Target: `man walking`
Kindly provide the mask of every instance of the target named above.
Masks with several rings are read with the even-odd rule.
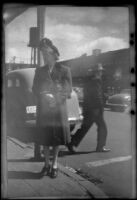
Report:
[[[77,147],[80,143],[90,128],[93,124],[94,123],[96,123],[97,127],[97,143],[96,152],[107,152],[111,150],[105,147],[106,143],[107,135],[107,129],[103,114],[104,108],[104,99],[102,85],[102,78],[103,68],[101,64],[97,64],[99,65],[94,66],[91,72],[91,75],[85,78],[83,90],[84,94],[83,109],[83,118],[84,116],[83,122],[81,127],[72,137],[71,141],[67,146],[70,152],[75,153],[75,147]]]

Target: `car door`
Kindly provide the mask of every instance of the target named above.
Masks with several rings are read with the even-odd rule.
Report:
[[[15,137],[17,137],[21,135],[22,134],[21,131],[22,129],[22,133],[25,127],[25,123],[26,115],[25,111],[26,105],[26,97],[21,87],[21,81],[19,77],[15,75],[12,74],[12,75],[7,76],[7,80],[6,96],[6,112],[7,132],[8,136]]]

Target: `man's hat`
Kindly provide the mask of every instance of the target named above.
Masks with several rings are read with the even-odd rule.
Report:
[[[47,38],[43,38],[40,42],[39,45],[39,49],[42,50],[44,48],[50,48],[57,57],[61,56],[60,55],[58,50],[57,47],[54,46],[51,40]]]
[[[92,71],[99,71],[104,70],[104,69],[101,63],[99,63],[95,65],[92,69]]]

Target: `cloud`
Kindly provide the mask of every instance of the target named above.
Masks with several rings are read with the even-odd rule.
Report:
[[[23,42],[27,44],[29,40],[29,31],[30,27],[35,27],[36,25],[37,18],[36,17],[36,8],[31,8],[17,17],[10,23],[5,27],[5,32],[6,42],[15,43],[16,45],[17,41],[19,43]]]
[[[18,52],[16,48],[9,48],[6,52],[6,58],[9,58],[9,54],[11,58],[12,57],[18,54]]]
[[[93,48],[94,49],[101,49],[102,54],[103,52],[112,51],[120,49],[127,48],[129,47],[128,43],[127,43],[121,39],[110,37],[103,37],[105,38],[100,38],[96,40],[92,41],[88,41],[87,43],[81,43],[78,45],[77,46],[68,44],[68,48],[67,46],[66,50],[63,55],[64,57],[64,59],[67,58],[69,59],[81,56],[81,55],[86,53],[88,55],[92,55]]]
[[[128,47],[128,29],[129,31],[128,22],[128,12],[127,8],[99,7],[75,7],[70,6],[66,7],[60,6],[59,7],[55,6],[51,7],[47,6],[45,16],[45,36],[50,38],[60,51],[61,59],[69,59],[77,57],[85,53],[91,55],[94,48],[100,48],[103,52],[108,51],[115,50]],[[31,8],[18,17],[10,24],[6,28],[5,34],[6,42],[6,47],[7,57],[11,57],[14,56],[27,58],[30,57],[30,47],[26,47],[29,41],[29,28],[35,26],[37,22],[36,13],[36,8]]]
[[[49,18],[47,18],[45,31],[45,35],[50,38],[57,47],[59,49],[61,57],[60,58],[64,60],[65,59],[69,59],[74,58],[80,56],[85,53],[91,55],[93,49],[99,48],[103,51],[102,52],[120,49],[128,47],[128,43],[123,40],[125,39],[122,38],[114,37],[115,35],[118,36],[118,32],[119,33],[117,29],[113,29],[107,33],[106,31],[103,36],[103,31],[96,27],[88,26],[84,26],[69,24],[56,24],[56,20],[52,20]]]
[[[98,28],[90,26],[82,27],[84,26],[69,24],[55,24],[55,20],[52,20],[48,18],[47,19],[45,27],[45,35],[52,37],[50,38],[52,39],[61,38],[65,39],[64,38],[70,42],[76,42],[90,37],[90,38],[94,39],[98,37],[99,32]]]
[[[98,38],[98,36],[99,32],[97,28],[89,26],[85,27],[84,27],[77,25],[64,24],[54,25],[55,21],[53,21],[49,19],[47,19],[47,21],[45,31],[45,36],[49,38],[50,38],[60,51],[61,59],[65,59],[74,57],[78,55],[79,55],[79,47],[85,43],[89,43],[88,42]]]
[[[78,26],[82,26],[83,28],[90,27],[94,28],[99,29],[100,35],[100,37],[105,37],[109,35],[110,36],[117,37],[121,37],[125,39],[126,40],[128,40],[129,28],[129,14],[128,7],[79,7],[69,6],[65,7],[61,6],[57,7],[58,6],[54,6],[52,7],[47,7],[46,16],[44,16],[52,21],[54,21],[55,26],[60,24],[64,25],[68,24]],[[113,32],[110,31],[113,29]]]
[[[30,63],[30,59],[31,55],[30,57],[31,53],[31,49],[26,47],[27,46],[22,46],[18,45],[20,46],[6,48],[5,54],[5,58],[7,62],[11,61],[14,56],[16,57],[16,62],[25,61],[26,63]],[[18,50],[21,49],[21,51]]]
[[[106,13],[106,16],[108,16],[107,21],[111,21],[109,22],[116,24],[121,24],[126,22],[127,24],[129,20],[129,12],[128,7],[111,7],[108,9],[108,13]]]
[[[64,23],[87,26],[88,25],[92,25],[92,26],[96,25],[96,26],[101,24],[101,23],[105,24],[105,26],[109,25],[113,23],[117,24],[122,23],[126,21],[127,23],[128,19],[128,8],[126,7],[86,7],[64,6],[51,6],[53,7],[48,6],[47,8],[46,15],[50,18],[54,19],[55,18],[57,23],[61,23],[66,24]]]
[[[100,38],[94,41],[87,43],[89,44],[85,44],[85,45],[80,47],[79,51],[87,53],[89,55],[91,55],[92,50],[95,49],[101,49],[101,52],[111,51],[121,49],[130,47],[129,46],[129,44],[122,39],[110,37],[102,37],[104,38]]]

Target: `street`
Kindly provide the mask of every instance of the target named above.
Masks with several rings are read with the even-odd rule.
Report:
[[[123,197],[128,198],[132,197],[134,190],[135,184],[134,180],[135,170],[134,159],[133,157],[135,149],[133,145],[134,138],[133,133],[131,135],[131,119],[129,114],[117,112],[105,111],[104,115],[107,125],[108,129],[107,148],[111,148],[111,152],[103,153],[98,153],[94,152],[96,147],[96,126],[94,125],[89,131],[79,146],[76,154],[72,155],[65,153],[62,149],[61,155],[59,159],[59,162],[66,166],[68,166],[82,174],[86,175],[89,179],[97,185],[110,197],[118,197],[116,198]]]
[[[131,133],[131,119],[130,115],[126,113],[114,112],[107,110],[104,113],[104,115],[108,129],[108,133],[107,142],[106,146],[112,150],[106,153],[99,153],[95,152],[96,144],[96,135],[97,137],[96,128],[96,124],[90,129],[85,137],[82,141],[77,150],[76,154],[70,154],[66,147],[62,146],[60,147],[61,149],[58,162],[71,171],[78,174],[82,176],[93,183],[103,191],[108,197],[113,198],[130,198],[135,196],[135,164],[134,155],[135,151],[134,142],[135,136],[133,130]],[[34,153],[33,148],[27,148],[28,146],[26,146],[25,154],[24,157],[27,158],[33,157]],[[33,147],[33,143],[29,145]]]

